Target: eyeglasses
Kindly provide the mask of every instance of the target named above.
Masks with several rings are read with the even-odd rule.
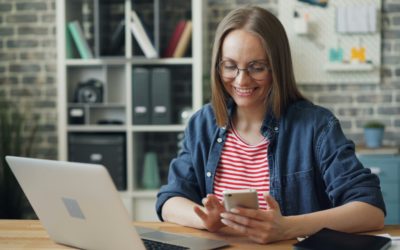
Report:
[[[268,75],[270,70],[266,63],[265,63],[258,61],[254,61],[249,63],[247,67],[242,69],[237,66],[233,61],[228,60],[224,60],[219,63],[218,67],[218,71],[221,77],[228,80],[232,80],[238,76],[239,75],[239,71],[243,70],[248,72],[249,76],[255,80],[264,80],[266,79]]]

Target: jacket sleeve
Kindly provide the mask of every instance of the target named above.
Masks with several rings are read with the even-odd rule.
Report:
[[[328,119],[326,126],[321,131],[318,137],[316,148],[318,159],[326,186],[326,191],[333,205],[336,207],[352,201],[359,201],[367,203],[379,208],[386,214],[386,210],[381,191],[379,179],[376,175],[371,173],[370,169],[364,167],[356,157],[354,143],[346,138],[341,128],[339,121],[332,115]]]
[[[182,145],[182,149],[177,157],[171,161],[169,168],[168,178],[168,182],[166,185],[162,186],[157,196],[156,209],[159,219],[163,221],[161,212],[164,204],[169,198],[178,196],[183,197],[189,199],[198,204],[201,204],[201,200],[202,200],[199,182],[199,169],[196,170],[193,163],[192,150],[193,145],[191,140],[191,136],[189,133],[190,129],[186,128],[185,133]]]

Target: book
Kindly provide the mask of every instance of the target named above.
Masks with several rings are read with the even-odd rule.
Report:
[[[381,250],[388,249],[391,245],[391,239],[386,237],[371,235],[366,235],[347,233],[334,230],[326,228],[323,229],[314,234],[299,242],[294,244],[294,250],[315,250],[319,249],[330,250],[366,250],[364,249],[373,250]]]
[[[192,23],[189,19],[186,23],[184,30],[179,40],[173,55],[173,57],[183,57],[188,47],[189,43],[191,39],[192,33]]]
[[[108,50],[107,54],[114,55],[122,52],[123,50],[125,38],[124,36],[125,28],[125,21],[123,18],[118,24],[111,36],[111,41]]]
[[[163,57],[172,57],[173,55],[180,38],[184,30],[186,24],[186,20],[180,20],[177,25],[176,25],[171,37],[166,48],[163,53]]]
[[[72,38],[81,58],[85,59],[89,59],[94,58],[93,54],[87,41],[84,36],[82,28],[79,22],[77,21],[73,21],[68,23],[68,29],[72,37]]]
[[[143,52],[147,58],[154,58],[158,57],[158,54],[156,50],[150,40],[150,39],[147,34],[140,19],[137,14],[133,9],[131,12],[131,28],[130,26],[133,35],[137,41]]]
[[[65,39],[65,43],[66,49],[65,54],[66,52],[66,58],[71,59],[71,58],[75,58],[75,55],[77,52],[73,44],[72,38],[71,34],[68,29],[68,25],[66,28]]]

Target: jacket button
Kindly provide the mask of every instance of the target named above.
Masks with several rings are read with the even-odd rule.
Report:
[[[212,173],[211,175],[211,172],[208,172],[206,173],[207,177],[211,177]]]
[[[222,138],[218,138],[217,141],[219,143],[223,142],[222,141]]]
[[[274,130],[277,131],[278,131],[278,127],[274,127]]]

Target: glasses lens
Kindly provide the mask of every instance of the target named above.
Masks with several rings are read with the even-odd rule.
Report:
[[[264,80],[267,78],[269,70],[267,65],[265,63],[259,62],[254,62],[250,63],[246,69],[239,69],[235,63],[231,61],[222,61],[219,65],[219,66],[218,70],[221,77],[227,79],[235,79],[238,74],[239,70],[244,70],[248,72],[249,76],[256,80]]]
[[[266,64],[259,62],[254,62],[248,66],[248,70],[249,74],[253,79],[258,80],[263,80],[267,78],[268,74],[268,69]]]
[[[233,62],[227,61],[222,61],[219,66],[219,71],[220,75],[224,78],[232,79],[236,77],[238,68],[237,67]]]

